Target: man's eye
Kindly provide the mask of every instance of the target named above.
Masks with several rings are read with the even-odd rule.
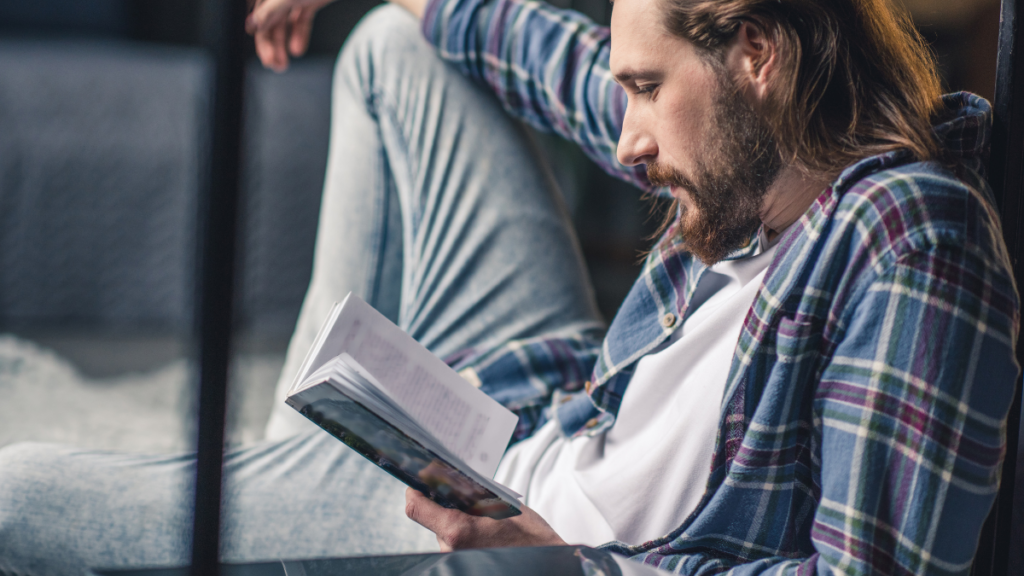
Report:
[[[653,94],[657,87],[657,85],[653,84],[646,85],[638,85],[635,91],[637,95],[644,95],[649,96]]]

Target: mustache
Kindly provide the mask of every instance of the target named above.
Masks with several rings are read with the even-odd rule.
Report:
[[[653,161],[646,165],[648,179],[652,185],[659,187],[672,186],[684,187],[689,189],[693,189],[692,182],[680,173],[669,166]]]
[[[708,200],[707,194],[701,186],[675,169],[668,165],[652,161],[646,167],[648,179],[652,185],[659,187],[674,186],[686,190],[689,197],[695,201]]]

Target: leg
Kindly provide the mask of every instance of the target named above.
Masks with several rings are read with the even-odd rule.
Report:
[[[191,455],[145,456],[96,452],[55,445],[27,443],[0,449],[0,574],[66,575],[82,574],[91,567],[160,566],[186,565],[189,561],[192,491],[195,460]],[[283,442],[268,443],[229,454],[225,462],[224,508],[221,549],[223,561],[246,561],[423,551],[437,550],[433,535],[404,517],[404,487],[325,433],[311,432]]]
[[[590,328],[599,320],[567,219],[521,130],[503,114],[492,98],[441,63],[421,39],[414,20],[398,8],[388,7],[374,11],[354,33],[341,57],[336,77],[332,148],[318,240],[315,271],[281,381],[286,387],[331,303],[353,289],[397,320],[400,325],[439,355],[574,326]],[[194,460],[190,457],[149,457],[108,454],[30,444],[0,450],[0,572],[22,574],[70,574],[88,567],[186,563]],[[269,428],[280,439],[229,454],[225,470],[224,559],[237,561],[287,557],[314,557],[421,550],[434,547],[433,537],[404,518],[402,486],[318,429],[306,432],[279,416]]]
[[[414,19],[397,7],[382,7],[355,30],[340,58],[335,78],[331,145],[312,281],[288,352],[266,437],[283,438],[312,426],[282,403],[284,395],[332,303],[354,290],[442,358],[467,347],[483,348],[514,339],[572,327],[589,328],[600,322],[589,282],[569,221],[554,186],[524,131],[502,111],[493,96],[442,62],[421,37]]]

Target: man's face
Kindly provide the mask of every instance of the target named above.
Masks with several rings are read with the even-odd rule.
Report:
[[[768,127],[739,91],[729,66],[743,60],[724,56],[721,63],[699,54],[694,44],[668,33],[661,24],[661,0],[615,0],[612,18],[611,71],[626,91],[629,100],[617,153],[620,162],[627,165],[646,164],[652,184],[669,187],[678,204],[679,220],[677,229],[687,248],[707,264],[713,264],[746,241],[759,224],[765,195],[781,168],[777,148]]]

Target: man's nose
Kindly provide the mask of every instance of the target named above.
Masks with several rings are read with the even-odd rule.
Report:
[[[657,158],[658,150],[656,141],[645,127],[643,121],[635,114],[631,114],[628,107],[627,108],[616,152],[619,162],[627,166],[647,163]]]

